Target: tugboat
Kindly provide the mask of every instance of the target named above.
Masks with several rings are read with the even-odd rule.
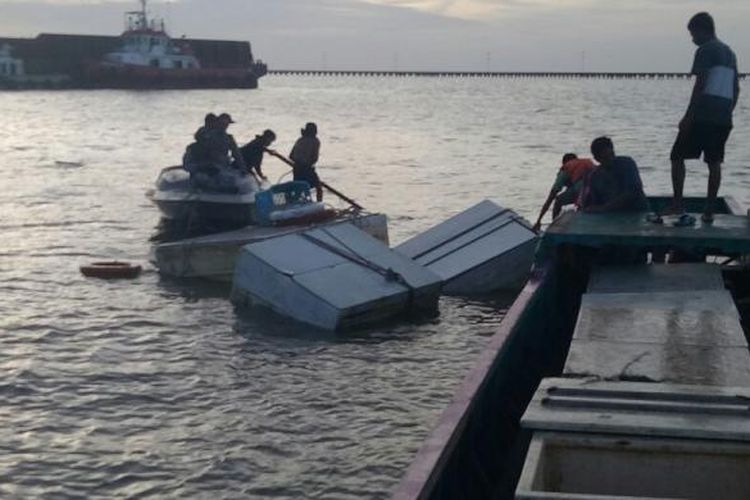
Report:
[[[228,67],[204,66],[194,52],[190,42],[186,40],[174,40],[168,35],[163,19],[149,19],[147,12],[147,0],[140,0],[142,9],[125,13],[125,30],[120,37],[120,46],[115,50],[107,53],[98,60],[86,62],[84,66],[84,80],[93,88],[156,89],[201,88],[253,88],[257,86],[257,79],[266,72],[266,66],[260,60],[245,67]]]

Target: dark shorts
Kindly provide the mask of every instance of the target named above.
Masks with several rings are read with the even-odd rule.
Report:
[[[701,123],[694,123],[687,130],[679,132],[672,149],[670,156],[670,160],[691,159],[698,159],[703,152],[703,158],[706,163],[720,163],[724,161],[725,145],[731,131],[732,126],[725,126]]]
[[[314,167],[294,167],[293,172],[293,180],[298,181],[304,181],[308,183],[312,187],[320,187],[320,180]]]

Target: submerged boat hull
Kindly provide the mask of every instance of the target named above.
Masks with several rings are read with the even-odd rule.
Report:
[[[247,244],[307,230],[313,227],[322,226],[344,222],[350,222],[355,226],[374,237],[387,244],[388,240],[387,217],[382,214],[359,215],[343,216],[321,224],[289,225],[280,227],[272,226],[248,226],[243,229],[156,245],[152,252],[152,261],[162,275],[180,278],[200,278],[228,282],[232,280],[236,261],[243,246]]]

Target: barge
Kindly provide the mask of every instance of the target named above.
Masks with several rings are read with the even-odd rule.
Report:
[[[750,357],[747,346],[750,287],[750,272],[743,257],[750,252],[750,220],[734,201],[726,197],[714,224],[683,227],[648,222],[644,214],[564,214],[550,226],[542,241],[535,268],[527,284],[417,454],[392,497],[396,499],[513,498],[704,498],[712,484],[728,498],[741,498],[750,491],[742,464],[749,464],[748,437]],[[649,257],[622,270],[616,255]],[[705,200],[694,198],[686,200],[688,211],[700,212]],[[660,209],[669,199],[651,198],[652,208]],[[687,259],[699,268],[681,267]]]

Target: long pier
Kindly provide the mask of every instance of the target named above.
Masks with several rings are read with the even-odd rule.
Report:
[[[367,70],[297,70],[281,69],[277,70],[269,70],[268,74],[279,75],[310,76],[370,77],[432,77],[455,78],[542,78],[575,79],[585,78],[596,79],[643,79],[652,80],[675,79],[688,79],[692,77],[691,73],[674,72],[469,72],[447,71],[389,71]],[[748,73],[741,73],[738,78],[745,79]]]

